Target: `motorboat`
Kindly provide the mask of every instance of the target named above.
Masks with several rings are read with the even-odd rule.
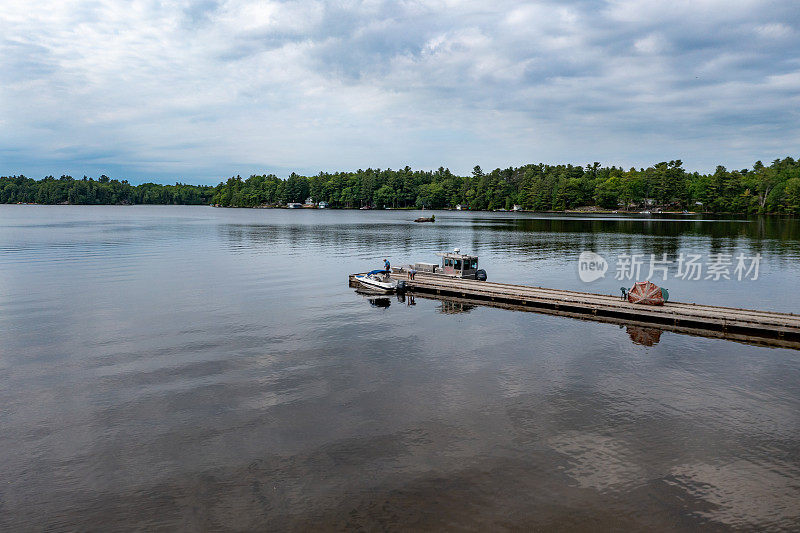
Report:
[[[481,281],[486,281],[487,277],[486,271],[478,268],[478,259],[477,255],[469,254],[462,254],[459,248],[455,248],[452,252],[443,252],[435,254],[442,258],[441,264],[418,262],[398,269],[402,272],[414,270],[417,273],[466,279],[473,279]]]
[[[385,270],[374,270],[367,273],[355,275],[354,279],[359,282],[362,286],[371,290],[381,291],[387,293],[395,292],[398,287],[398,281],[390,277],[390,273]]]

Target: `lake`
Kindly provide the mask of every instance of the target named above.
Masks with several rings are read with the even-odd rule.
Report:
[[[420,298],[369,299],[348,287],[347,274],[381,267],[385,257],[396,266],[413,261],[436,262],[435,252],[458,248],[478,254],[490,280],[613,294],[633,281],[614,277],[623,256],[668,257],[664,284],[674,300],[793,312],[800,312],[800,222],[788,219],[667,215],[542,215],[510,213],[436,212],[435,224],[412,224],[419,211],[246,210],[177,206],[0,206],[0,528],[11,530],[217,529],[222,530],[438,529],[793,530],[800,528],[800,352],[552,316]],[[610,262],[606,276],[587,284],[579,276],[578,255],[591,250]],[[707,267],[700,279],[681,279],[677,257],[698,254]],[[728,278],[705,279],[713,257],[730,259]],[[748,273],[737,280],[737,255],[747,259]]]

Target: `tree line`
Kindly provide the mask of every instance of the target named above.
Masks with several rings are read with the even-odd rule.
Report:
[[[143,184],[135,186],[103,176],[97,181],[85,177],[80,181],[67,176],[56,179],[50,176],[38,181],[22,176],[0,177],[0,203],[139,204],[212,204],[229,207],[279,206],[288,202],[325,201],[333,208],[383,207],[400,208],[452,208],[458,205],[470,210],[521,209],[538,211],[563,210],[592,206],[613,210],[661,209],[741,213],[800,213],[800,161],[787,157],[774,160],[768,167],[758,160],[751,169],[731,170],[719,165],[713,173],[687,172],[680,160],[661,162],[647,168],[630,169],[593,163],[585,166],[533,164],[485,172],[477,165],[468,176],[459,176],[442,167],[434,171],[403,169],[371,169],[304,176],[293,173],[285,180],[273,175],[253,175],[246,179],[236,176],[213,186]]]
[[[151,183],[132,185],[126,180],[119,181],[104,175],[97,180],[91,178],[75,179],[70,176],[62,176],[58,178],[48,176],[40,180],[20,176],[0,177],[0,203],[74,204],[95,205],[168,204],[175,205],[208,205],[216,189],[211,186],[199,186],[182,184],[166,185]]]

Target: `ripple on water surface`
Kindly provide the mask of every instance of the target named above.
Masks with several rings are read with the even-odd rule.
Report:
[[[492,280],[583,290],[574,261],[581,248],[605,254],[740,250],[764,255],[763,278],[750,284],[674,284],[673,295],[721,304],[796,310],[785,295],[796,290],[799,231],[792,220],[779,227],[768,220],[639,220],[621,217],[559,217],[474,213],[438,213],[435,225],[412,224],[417,213],[260,210],[160,207],[0,206],[0,470],[7,485],[0,491],[0,526],[9,529],[264,529],[354,528],[487,529],[796,529],[800,524],[800,417],[800,359],[798,352],[664,333],[654,335],[612,325],[419,298],[372,301],[347,287],[347,274],[391,262],[432,261],[436,251],[458,247],[478,253]],[[595,292],[618,292],[619,282],[610,278],[590,287]]]

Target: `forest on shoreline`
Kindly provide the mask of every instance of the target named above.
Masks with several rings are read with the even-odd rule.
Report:
[[[215,186],[146,183],[135,185],[103,175],[98,179],[48,176],[39,180],[21,176],[0,177],[0,203],[119,205],[146,204],[179,205],[216,205],[228,207],[284,206],[287,202],[324,201],[332,208],[453,208],[458,205],[471,210],[519,209],[537,211],[560,211],[592,206],[610,210],[638,210],[645,209],[684,210],[720,213],[800,213],[800,161],[787,157],[765,165],[758,161],[750,169],[730,170],[720,165],[710,174],[685,171],[681,160],[658,163],[647,168],[625,170],[615,166],[602,166],[596,162],[586,166],[533,164],[485,172],[477,165],[468,176],[457,176],[444,167],[434,171],[403,169],[373,169],[302,176],[294,173],[284,180],[273,174],[231,177]]]

